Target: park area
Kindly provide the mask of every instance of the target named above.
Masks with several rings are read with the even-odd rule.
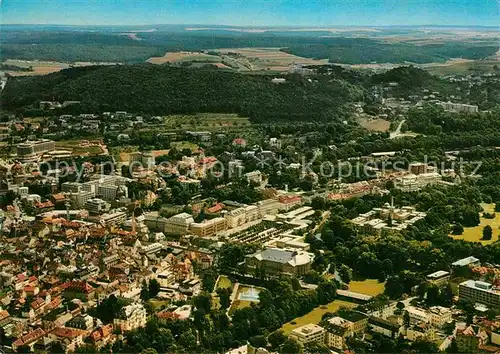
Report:
[[[372,296],[376,296],[384,292],[385,287],[385,283],[380,282],[376,279],[368,279],[361,281],[350,281],[348,290],[350,291],[359,293]]]
[[[328,312],[335,312],[342,308],[353,308],[357,307],[357,304],[345,301],[339,300],[335,300],[326,305],[319,306],[314,309],[305,315],[297,318],[291,321],[284,324],[281,328],[287,336],[293,329],[300,327],[309,323],[318,324],[321,320],[323,315]]]
[[[497,212],[494,219],[484,218],[481,212],[480,219],[480,225],[473,227],[465,227],[462,235],[449,235],[455,239],[459,239],[471,242],[479,242],[483,244],[483,245],[487,245],[499,240],[500,229],[500,213]],[[493,234],[491,240],[482,240],[482,234],[483,230],[486,225],[492,226]],[[488,203],[490,204],[483,203],[481,205],[486,213],[494,213],[494,203]]]
[[[357,304],[351,302],[340,300],[334,300],[334,301],[324,306],[317,307],[307,314],[301,317],[295,318],[294,320],[284,324],[282,328],[286,335],[294,329],[309,323],[319,324],[323,315],[328,312],[335,312],[342,308],[354,308],[358,306]],[[384,292],[385,283],[382,283],[375,279],[366,279],[362,281],[350,281],[348,290],[368,295],[375,296]]]

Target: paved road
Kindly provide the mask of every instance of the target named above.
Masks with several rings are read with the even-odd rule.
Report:
[[[401,134],[401,130],[403,123],[404,125],[405,119],[403,119],[399,124],[395,131],[390,133],[390,139],[393,139],[399,137]]]
[[[314,234],[328,219],[330,215],[330,211],[324,211],[322,215],[322,220],[316,226],[313,230],[312,233]]]

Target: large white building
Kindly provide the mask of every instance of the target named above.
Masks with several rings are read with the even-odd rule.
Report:
[[[165,225],[164,232],[170,234],[180,235],[184,235],[188,233],[189,227],[194,221],[193,217],[187,213],[181,213],[171,217],[166,220]]]
[[[444,108],[444,109],[448,111],[461,112],[470,113],[468,114],[474,113],[478,113],[478,107],[477,105],[473,105],[457,103],[453,103],[449,101],[447,102],[441,102],[438,104]]]
[[[429,185],[435,184],[442,180],[442,176],[436,172],[429,172],[425,173],[415,174],[410,174],[400,177],[394,178],[394,187],[405,192],[410,192],[417,191]]]
[[[366,213],[361,214],[357,217],[351,220],[356,226],[366,232],[370,233],[379,234],[383,231],[400,231],[405,229],[416,222],[425,218],[426,214],[425,212],[418,212],[414,207],[406,206],[400,208],[396,208],[388,203],[387,203],[381,208],[376,208]]]
[[[114,320],[114,327],[123,331],[130,331],[137,328],[144,327],[146,324],[147,315],[146,310],[143,305],[139,304],[134,304],[123,307],[118,315]]]
[[[500,289],[494,287],[492,284],[480,281],[468,280],[459,284],[459,298],[469,300],[475,303],[482,304],[490,308],[495,309],[500,309]]]
[[[312,263],[314,259],[314,254],[299,250],[272,248],[268,248],[260,252],[247,256],[246,261],[247,268],[253,269],[257,268],[262,269],[268,273],[273,274],[285,274],[302,275],[306,274],[310,271]]]
[[[33,162],[37,161],[40,156],[47,152],[55,150],[55,142],[51,140],[42,139],[35,141],[28,141],[21,143],[17,145],[17,158],[22,162]]]
[[[108,175],[104,176],[99,176],[96,178],[84,183],[70,182],[66,182],[62,184],[61,189],[62,191],[72,203],[73,207],[80,208],[84,207],[88,200],[97,196],[101,197],[102,199],[110,201],[118,199],[122,197],[128,197],[128,191],[126,184],[132,180],[121,176],[113,175]]]

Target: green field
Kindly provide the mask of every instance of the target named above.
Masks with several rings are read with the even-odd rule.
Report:
[[[367,279],[362,281],[351,281],[349,284],[349,290],[355,292],[367,295],[375,296],[380,294],[384,292],[385,287],[385,283],[381,283],[376,279]]]
[[[222,275],[218,278],[218,281],[216,285],[215,286],[215,290],[216,290],[220,288],[231,288],[233,284],[232,283],[226,276]]]
[[[465,227],[462,235],[450,235],[451,238],[465,240],[471,242],[479,242],[483,244],[483,245],[487,245],[499,240],[500,230],[500,213],[497,212],[495,219],[487,219],[483,217],[481,212],[480,220],[481,220],[479,225],[474,227]],[[493,236],[491,240],[481,240],[483,228],[487,225],[490,225],[493,230]],[[488,204],[481,204],[485,212],[494,213],[494,203]]]
[[[338,310],[343,307],[348,308],[353,308],[358,306],[353,303],[345,301],[339,300],[335,300],[327,305],[317,307],[307,314],[301,317],[296,318],[292,321],[285,323],[281,328],[284,332],[286,334],[290,333],[293,329],[300,327],[309,323],[317,324],[320,322],[323,315],[328,312],[334,312]]]

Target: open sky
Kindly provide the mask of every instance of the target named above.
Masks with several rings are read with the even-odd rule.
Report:
[[[0,0],[1,12],[1,22],[5,24],[53,24],[76,25],[132,25],[155,24],[199,24],[253,26],[374,26],[397,25],[472,25],[495,26],[500,25],[499,0]]]

